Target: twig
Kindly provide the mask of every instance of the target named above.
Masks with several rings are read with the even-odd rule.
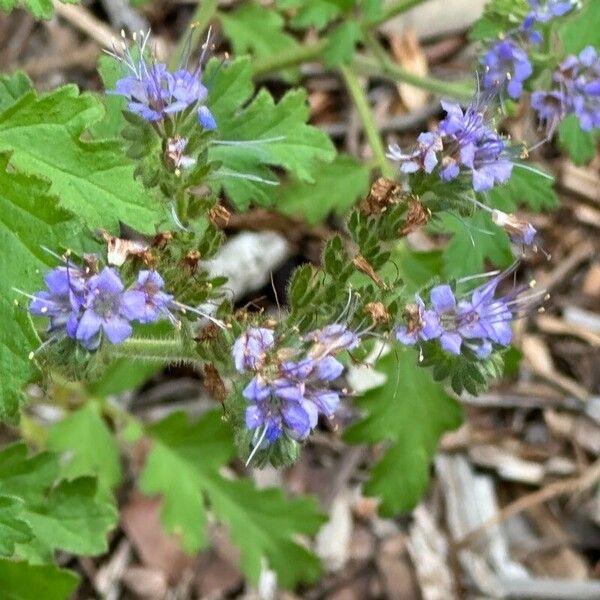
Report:
[[[56,14],[63,18],[76,28],[85,33],[100,44],[103,48],[110,48],[115,36],[112,30],[98,19],[89,11],[81,6],[68,4],[64,4],[58,0],[54,0],[53,4]]]
[[[535,492],[522,497],[506,506],[500,511],[477,527],[455,543],[456,549],[462,549],[469,546],[486,532],[490,528],[506,521],[531,507],[545,502],[559,496],[576,492],[581,492],[595,485],[600,479],[600,458],[580,476],[553,483]]]

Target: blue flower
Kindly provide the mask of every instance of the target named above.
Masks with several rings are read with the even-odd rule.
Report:
[[[511,176],[513,164],[506,156],[507,147],[504,141],[494,129],[486,122],[485,112],[476,101],[468,106],[464,112],[458,104],[451,102],[442,102],[442,106],[448,115],[440,123],[440,130],[446,138],[445,148],[440,175],[445,182],[455,179],[460,173],[462,167],[470,171],[472,175],[473,189],[478,192],[489,190],[499,183],[505,183]]]
[[[492,221],[497,225],[503,228],[507,233],[513,242],[525,246],[530,246],[535,242],[537,235],[537,230],[529,222],[518,219],[515,215],[505,213],[502,211],[495,209],[492,212]]]
[[[536,111],[539,119],[546,131],[548,137],[552,135],[558,125],[567,113],[569,109],[569,102],[564,92],[558,90],[549,92],[541,91],[537,91],[532,94],[531,99],[532,108]]]
[[[100,343],[102,333],[112,344],[119,344],[129,337],[133,331],[130,321],[144,319],[146,314],[146,302],[144,293],[136,290],[125,291],[124,286],[117,272],[111,268],[105,267],[100,274],[92,276],[89,280],[86,287],[86,296],[82,315],[78,322],[75,337],[85,347],[90,350],[96,349]]]
[[[505,84],[508,93],[511,98],[518,99],[523,91],[523,82],[531,76],[533,69],[526,52],[510,39],[506,39],[498,42],[490,48],[483,58],[482,63],[485,67],[483,82],[484,89],[493,90]]]
[[[574,3],[569,0],[528,0],[532,9],[523,22],[523,27],[525,30],[529,29],[536,23],[546,23],[556,17],[560,17],[571,11],[574,7]]]
[[[443,149],[442,139],[438,132],[423,132],[417,137],[418,145],[416,150],[410,154],[403,154],[398,145],[390,145],[389,150],[388,157],[393,160],[401,163],[400,171],[408,174],[422,171],[428,174],[434,170],[438,163],[438,155]]]
[[[197,115],[198,122],[205,130],[214,130],[217,125],[213,115],[204,103],[208,95],[208,90],[201,80],[202,60],[193,72],[180,68],[171,73],[165,64],[159,63],[147,64],[145,54],[150,32],[137,40],[139,58],[134,58],[129,48],[125,48],[122,54],[115,49],[109,54],[127,67],[130,74],[118,80],[114,89],[110,93],[126,97],[129,101],[128,106],[129,110],[152,122],[157,122],[195,107]]]
[[[314,342],[315,346],[311,352],[314,356],[333,354],[345,350],[351,350],[357,347],[360,343],[360,339],[358,335],[350,330],[344,324],[331,324],[322,329],[313,331],[307,335],[307,339]]]
[[[29,310],[32,315],[47,317],[49,321],[48,332],[59,334],[63,331],[74,339],[85,296],[85,274],[77,267],[67,264],[67,266],[58,267],[46,273],[44,279],[47,290],[35,293],[29,306]]]
[[[496,297],[497,286],[515,270],[514,266],[506,271],[497,274],[484,284],[457,299],[450,285],[444,284],[432,288],[430,295],[431,309],[421,309],[424,311],[429,310],[435,313],[438,325],[435,336],[424,341],[437,341],[446,352],[457,355],[462,352],[463,347],[467,347],[480,359],[487,358],[492,352],[494,346],[508,346],[512,339],[512,321],[517,317],[527,313],[538,301],[540,294],[545,293],[524,294],[528,288],[524,286],[517,287],[504,296]],[[416,343],[409,339],[398,339],[403,343]]]
[[[240,372],[251,370],[255,371],[260,369],[264,364],[266,353],[275,343],[274,333],[272,330],[264,328],[250,328],[234,342],[232,353],[236,369]]]
[[[425,304],[418,294],[415,297],[415,303],[407,305],[404,314],[406,323],[396,327],[394,331],[396,339],[401,343],[405,345],[415,345],[419,340],[428,341],[438,337],[442,334],[439,318],[435,311],[425,309]]]
[[[170,312],[169,307],[174,298],[173,296],[162,291],[164,284],[164,280],[157,271],[143,270],[138,273],[135,289],[144,294],[145,306],[144,313],[137,320],[143,323],[148,323],[157,321],[161,315]]]

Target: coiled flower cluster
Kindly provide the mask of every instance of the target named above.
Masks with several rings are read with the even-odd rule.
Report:
[[[133,36],[137,49],[135,55],[124,41],[121,46],[122,53],[116,47],[109,54],[123,64],[132,73],[117,81],[115,89],[108,93],[125,96],[129,100],[128,109],[151,122],[156,122],[173,117],[190,109],[196,109],[198,123],[206,130],[216,129],[216,122],[210,110],[203,104],[208,95],[208,90],[201,80],[204,59],[209,40],[205,44],[205,49],[195,69],[191,72],[182,67],[171,73],[165,64],[152,62],[148,65],[145,54],[151,32],[141,33]]]
[[[572,55],[566,58],[560,65],[553,76],[554,88],[548,91],[537,91],[532,94],[532,106],[537,112],[540,120],[545,126],[549,133],[553,132],[562,118],[569,114],[576,114],[582,130],[589,131],[596,127],[600,127],[600,57],[594,47],[588,46],[577,56]]]
[[[486,105],[489,99],[478,94],[473,101],[464,111],[457,103],[445,101],[441,104],[447,115],[440,123],[437,131],[421,133],[418,138],[418,148],[413,152],[405,155],[397,145],[390,145],[388,157],[400,163],[400,170],[405,173],[422,172],[426,174],[437,172],[443,181],[452,181],[464,172],[470,174],[473,189],[478,192],[489,190],[498,184],[506,182],[511,176],[513,164],[510,158],[510,149],[507,143],[495,130]]]
[[[491,279],[468,293],[457,296],[450,285],[444,284],[433,287],[429,294],[429,301],[427,305],[420,296],[416,295],[414,304],[409,304],[405,309],[405,322],[395,328],[395,337],[401,344],[410,345],[437,340],[444,351],[459,356],[465,347],[474,352],[477,358],[484,359],[490,355],[495,346],[507,347],[512,341],[512,321],[525,314],[538,304],[540,297],[544,296],[546,292],[528,293],[532,286],[517,286],[503,296],[496,296],[498,285],[514,272],[515,266],[503,272],[492,274]],[[485,274],[480,277],[489,277]]]
[[[331,418],[340,402],[340,392],[332,387],[332,383],[341,376],[344,366],[334,357],[337,353],[358,347],[359,337],[342,324],[332,324],[308,334],[304,339],[307,348],[305,352],[295,352],[285,348],[277,349],[278,340],[273,330],[260,327],[250,328],[235,341],[232,352],[235,367],[239,373],[252,373],[253,377],[241,393],[248,403],[245,412],[245,424],[248,430],[254,432],[252,456],[260,447],[270,445],[285,435],[295,440],[304,440],[317,425],[319,413]]]
[[[112,344],[120,344],[133,334],[132,322],[151,323],[163,318],[169,319],[174,325],[179,324],[174,312],[204,314],[175,300],[174,296],[164,291],[164,280],[156,270],[140,270],[133,285],[126,289],[119,273],[115,268],[107,266],[97,271],[97,257],[88,257],[88,267],[75,266],[69,258],[64,258],[64,264],[47,272],[44,278],[46,289],[32,294],[28,311],[33,315],[49,318],[48,334],[51,342],[67,337],[74,339],[89,351],[97,350],[104,337]]]

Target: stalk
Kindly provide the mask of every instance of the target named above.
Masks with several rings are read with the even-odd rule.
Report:
[[[357,109],[367,137],[370,146],[382,175],[389,178],[394,177],[394,171],[387,159],[384,147],[380,136],[379,131],[365,93],[355,73],[348,67],[341,65],[340,70],[350,95]]]

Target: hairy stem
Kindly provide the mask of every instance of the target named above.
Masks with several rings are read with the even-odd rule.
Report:
[[[194,349],[185,345],[181,339],[169,338],[165,339],[153,338],[129,338],[121,344],[114,346],[113,351],[115,355],[129,358],[135,360],[151,362],[196,362],[200,360]]]
[[[185,54],[190,53],[198,44],[205,31],[216,12],[218,5],[218,0],[200,0],[194,13],[191,19],[189,27],[190,31],[186,31],[180,39],[174,52],[173,53],[169,62],[169,69],[174,70],[180,66]]]
[[[342,65],[340,69],[350,95],[357,109],[375,159],[382,175],[390,178],[394,176],[394,171],[387,159],[384,148],[374,116],[369,105],[367,97],[359,80],[355,73],[348,67]]]

